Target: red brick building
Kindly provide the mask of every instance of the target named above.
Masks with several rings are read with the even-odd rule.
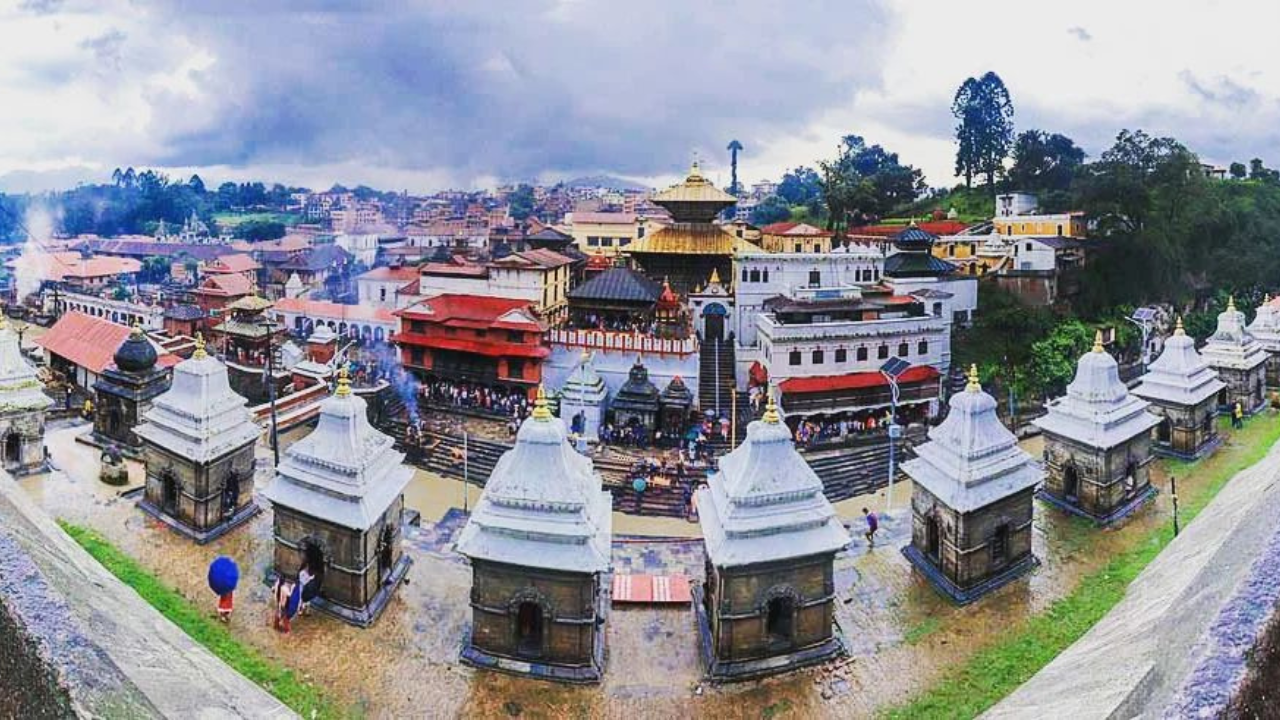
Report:
[[[440,293],[394,313],[399,319],[399,332],[391,338],[399,346],[403,365],[425,381],[440,379],[478,383],[499,388],[524,390],[530,397],[541,380],[541,363],[551,352],[544,339],[546,327],[537,317],[530,302],[526,300]]]

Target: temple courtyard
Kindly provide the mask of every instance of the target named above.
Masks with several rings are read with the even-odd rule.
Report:
[[[191,601],[213,613],[213,598],[204,580],[208,564],[217,554],[235,557],[244,574],[230,628],[234,636],[323,689],[332,704],[355,716],[387,717],[522,716],[529,717],[866,717],[891,709],[936,684],[949,671],[1073,591],[1081,579],[1169,525],[1173,508],[1168,489],[1170,471],[1177,475],[1179,496],[1191,497],[1274,434],[1275,414],[1268,410],[1228,439],[1216,455],[1195,465],[1154,463],[1151,483],[1160,490],[1154,501],[1116,529],[1102,530],[1036,502],[1033,548],[1042,564],[1030,575],[967,607],[954,607],[917,574],[898,550],[908,542],[910,484],[895,484],[893,510],[884,515],[885,493],[839,502],[835,508],[855,538],[850,549],[836,557],[837,618],[850,654],[837,664],[765,680],[716,687],[704,682],[697,652],[694,616],[688,606],[613,606],[607,622],[608,662],[601,686],[566,686],[472,670],[457,660],[469,622],[470,569],[450,548],[480,490],[458,482],[417,470],[406,492],[406,505],[421,514],[421,525],[405,532],[405,551],[415,561],[408,579],[374,627],[360,630],[318,613],[299,618],[288,636],[271,630],[265,576],[271,560],[271,514],[263,513],[238,530],[200,548],[137,509],[136,494],[98,482],[98,450],[75,441],[86,425],[72,421],[51,422],[46,441],[55,470],[18,481],[28,494],[54,518],[94,530]],[[695,522],[614,514],[613,568],[616,573],[683,574],[700,580],[705,558]],[[882,531],[874,548],[866,547],[861,507],[883,513]],[[269,448],[257,446],[259,488],[271,473]],[[130,488],[141,486],[143,468],[133,463]],[[1033,456],[1041,454],[1038,438],[1022,443]],[[286,444],[305,434],[305,430],[284,437]]]

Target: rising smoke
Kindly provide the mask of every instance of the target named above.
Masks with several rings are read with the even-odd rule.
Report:
[[[26,235],[21,255],[15,263],[15,281],[18,301],[20,302],[32,294],[38,292],[44,279],[49,277],[48,266],[50,259],[46,249],[53,236],[57,221],[54,211],[42,203],[33,203],[28,206],[24,215],[23,223]]]

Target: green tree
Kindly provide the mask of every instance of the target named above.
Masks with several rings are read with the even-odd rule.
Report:
[[[762,226],[789,220],[791,216],[791,208],[785,200],[775,195],[767,198],[755,206],[750,217],[751,224]]]
[[[206,190],[205,184],[198,174],[193,174],[188,181],[188,185],[195,194],[200,195],[205,194]]]
[[[1074,376],[1078,359],[1092,347],[1095,329],[1075,319],[1059,323],[1047,337],[1032,344],[1030,350],[1029,368],[1031,387],[1042,396],[1055,396],[1061,393]]]
[[[802,205],[811,206],[820,201],[822,192],[821,179],[817,172],[811,168],[802,166],[796,168],[792,171],[785,173],[776,191],[777,195],[793,206]]]
[[[959,88],[953,100],[952,111],[957,120],[956,133],[958,144],[955,173],[964,177],[966,186],[971,188],[973,177],[985,176],[988,188],[994,193],[996,175],[1008,155],[1013,136],[1013,108],[1009,93],[1002,80],[993,72],[988,72],[980,78],[967,78]]]
[[[529,185],[521,183],[508,197],[509,211],[512,218],[518,221],[523,221],[527,219],[533,214],[535,203],[533,188]]]
[[[1247,168],[1243,163],[1237,162],[1233,162],[1230,164],[1229,171],[1230,175],[1233,179],[1242,180],[1247,177]]]
[[[894,208],[915,200],[925,188],[922,172],[908,165],[902,165],[897,154],[888,151],[879,145],[867,146],[862,136],[848,135],[842,138],[837,159],[820,162],[823,197],[829,211],[828,229],[843,230],[851,218],[877,218]]]
[[[1012,156],[1013,162],[1007,173],[1007,179],[1011,190],[1023,190],[1037,192],[1069,190],[1076,171],[1083,163],[1086,155],[1069,137],[1056,133],[1052,134],[1033,129],[1020,133],[1013,145]]]
[[[286,226],[281,222],[274,220],[249,219],[239,224],[233,229],[232,236],[253,242],[282,238],[286,233]]]

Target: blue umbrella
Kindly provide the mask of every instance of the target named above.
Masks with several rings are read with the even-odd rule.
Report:
[[[632,485],[635,492],[640,493],[644,492],[647,487],[647,481],[642,477],[636,477],[633,481]]]
[[[208,583],[211,590],[219,596],[232,592],[236,589],[240,575],[238,567],[234,560],[225,556],[219,556],[210,564],[208,575]]]

